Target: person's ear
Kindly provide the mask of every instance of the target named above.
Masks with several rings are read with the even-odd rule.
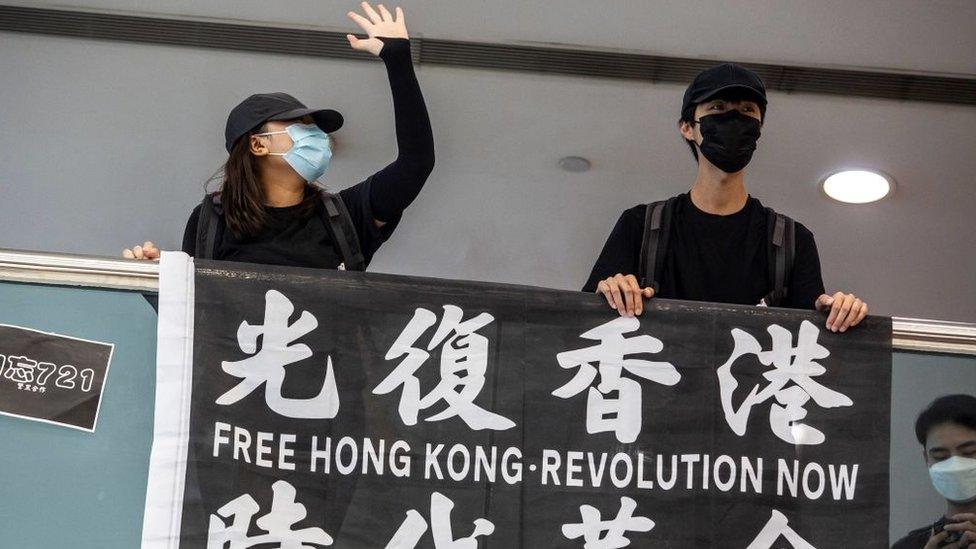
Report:
[[[685,120],[679,120],[678,124],[678,128],[682,136],[687,140],[696,141],[692,124]]]
[[[260,138],[262,137],[250,135],[249,149],[250,153],[255,156],[264,156],[268,155],[270,151],[268,147],[268,140]]]

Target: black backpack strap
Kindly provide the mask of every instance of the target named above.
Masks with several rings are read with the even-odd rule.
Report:
[[[654,202],[647,205],[639,262],[639,282],[642,288],[651,286],[657,294],[660,290],[659,281],[663,272],[663,268],[670,232],[671,220],[676,198],[672,198],[665,201]]]
[[[365,262],[358,237],[350,215],[346,206],[341,198],[322,189],[321,194],[324,207],[324,221],[332,239],[340,252],[346,271],[365,271]]]
[[[771,208],[766,208],[767,216],[767,224],[769,269],[770,279],[773,285],[772,289],[763,299],[768,306],[781,306],[788,294],[788,285],[791,277],[795,253],[795,222],[787,216],[777,213]]]
[[[218,217],[221,213],[221,209],[219,196],[207,194],[202,201],[197,224],[197,228],[195,252],[195,257],[202,259],[213,259],[215,246],[217,228],[218,224]]]

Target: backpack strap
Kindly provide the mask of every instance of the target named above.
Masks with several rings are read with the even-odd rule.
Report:
[[[639,282],[642,288],[651,286],[657,294],[660,289],[659,281],[663,273],[663,268],[670,232],[671,222],[676,196],[664,201],[659,201],[648,204],[646,208],[644,227],[639,262]]]
[[[357,234],[346,205],[340,197],[322,189],[321,196],[324,207],[324,223],[340,253],[346,271],[365,271],[365,261]]]
[[[195,257],[202,259],[214,259],[214,253],[218,221],[217,217],[222,214],[219,195],[213,195],[207,194],[202,201],[198,218],[195,251]]]
[[[788,295],[788,284],[791,278],[795,252],[795,224],[794,220],[767,207],[767,254],[769,266],[769,274],[774,288],[762,299],[769,306],[780,306]]]

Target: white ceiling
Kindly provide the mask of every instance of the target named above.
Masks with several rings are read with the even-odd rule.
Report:
[[[253,91],[289,90],[310,104],[336,106],[347,116],[335,164],[326,179],[340,189],[379,169],[395,152],[388,87],[377,64],[89,41],[0,33],[0,73],[13,76],[0,87],[0,148],[7,152],[0,166],[0,247],[115,254],[125,243],[152,237],[167,248],[178,248],[186,215],[202,194],[201,183],[223,160],[222,131],[227,110]],[[419,68],[435,131],[438,163],[428,185],[372,266],[373,270],[579,289],[618,214],[625,208],[687,190],[694,177],[694,163],[674,128],[683,86],[481,71],[428,66]],[[973,230],[976,108],[838,97],[773,94],[762,144],[746,177],[751,194],[808,225],[817,237],[827,288],[857,292],[882,314],[976,321],[976,234]],[[786,63],[819,63],[976,73],[976,3],[962,2],[802,2],[791,17],[775,2],[751,1],[721,12],[702,3],[592,2],[506,2],[418,2],[406,4],[412,27],[431,37],[500,41],[552,41],[631,48],[672,55],[719,57]],[[299,1],[271,3],[243,0],[232,2],[130,2],[125,5],[159,12],[298,22],[305,12],[314,22],[337,26],[345,9],[340,2]],[[882,169],[898,180],[895,195],[873,206],[843,206],[822,198],[816,184],[826,171],[848,165]],[[564,173],[554,166],[559,157],[572,154],[590,158],[594,169],[584,174]],[[66,5],[120,9],[121,1],[62,2]]]

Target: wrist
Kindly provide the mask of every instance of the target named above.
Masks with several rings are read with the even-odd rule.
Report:
[[[385,61],[395,58],[405,57],[409,59],[411,50],[410,45],[410,40],[407,38],[381,37],[376,37],[384,44],[378,55]]]

